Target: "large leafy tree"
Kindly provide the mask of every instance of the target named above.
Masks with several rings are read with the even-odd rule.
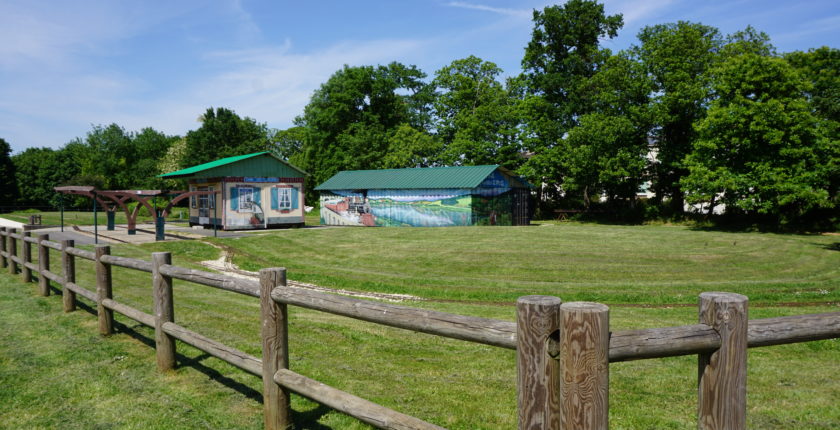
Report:
[[[680,21],[676,23],[662,24],[643,28],[638,35],[640,45],[634,48],[635,54],[644,65],[654,83],[654,123],[653,136],[656,144],[657,162],[653,166],[654,188],[658,202],[669,197],[673,212],[682,213],[684,199],[679,180],[689,172],[683,162],[697,138],[694,124],[705,117],[707,104],[711,95],[708,79],[708,71],[716,63],[723,40],[716,28],[696,23]]]
[[[263,123],[259,123],[248,117],[242,118],[233,111],[226,108],[209,108],[200,118],[202,125],[198,129],[188,132],[186,136],[186,156],[184,161],[187,165],[181,167],[187,167],[212,161],[222,158],[267,150],[271,150],[270,135],[267,125]]]
[[[497,79],[503,71],[494,64],[473,56],[457,60],[437,71],[432,84],[438,91],[434,104],[435,128],[445,148],[441,158],[445,164],[466,165],[497,164],[515,170],[523,163],[520,154],[518,97]],[[515,81],[509,81],[509,85],[515,85]]]
[[[401,124],[390,136],[390,144],[389,149],[382,162],[382,168],[401,168],[430,167],[438,165],[443,146],[441,141],[438,137],[416,129],[406,124]]]
[[[728,58],[712,71],[712,87],[715,97],[709,108],[708,116],[699,122],[697,127],[698,137],[686,162],[690,174],[681,179],[690,202],[725,203],[728,211],[774,215],[790,221],[809,209],[830,206],[828,187],[831,165],[837,166],[837,142],[832,143],[819,139],[817,133],[817,120],[811,113],[803,91],[806,87],[797,72],[785,60],[749,53]]]
[[[17,200],[18,192],[17,185],[15,179],[15,167],[11,157],[11,147],[4,139],[0,138],[0,201],[2,206],[11,205]]]
[[[151,128],[145,128],[138,133],[128,132],[116,124],[105,126],[94,126],[84,139],[78,138],[68,143],[62,150],[62,154],[73,160],[79,168],[73,180],[77,185],[90,185],[105,189],[155,188],[161,184],[156,177],[159,173],[158,164],[177,137],[170,137]]]
[[[830,174],[829,194],[835,208],[840,207],[840,156],[838,152],[840,148],[840,49],[823,46],[817,49],[812,49],[807,52],[798,51],[786,54],[785,57],[790,64],[797,69],[808,84],[805,92],[811,110],[819,120],[818,131],[820,146],[829,149],[829,153],[834,155],[824,157],[823,164]]]
[[[624,52],[610,58],[590,81],[597,90],[592,97],[593,112],[582,115],[577,126],[570,130],[565,141],[564,163],[566,174],[564,188],[582,196],[587,208],[592,196],[603,195],[615,206],[633,204],[637,190],[642,181],[647,162],[645,157],[648,151],[648,135],[650,123],[649,95],[653,86],[642,66]]]
[[[810,84],[806,92],[814,113],[823,118],[834,121],[840,122],[840,49],[824,46],[817,49],[812,49],[806,52],[798,51],[792,52],[785,55],[786,60],[797,69]]]
[[[603,4],[590,0],[571,0],[562,5],[550,6],[541,11],[534,11],[532,38],[526,48],[522,63],[527,87],[527,96],[522,106],[526,117],[526,148],[532,155],[522,170],[536,183],[561,183],[565,174],[564,157],[568,151],[563,147],[563,139],[567,132],[578,123],[582,116],[593,111],[593,90],[590,80],[610,55],[609,51],[601,48],[598,41],[616,36],[623,23],[621,15],[605,15]]]
[[[57,151],[50,148],[29,148],[24,151],[13,156],[12,160],[15,166],[15,178],[19,192],[18,205],[23,206],[41,206],[50,205],[58,208],[60,198],[53,188],[62,185],[69,185],[70,179],[79,174],[79,167],[64,149]]]
[[[413,66],[406,66],[395,62],[385,66],[346,66],[332,75],[313,95],[302,116],[296,118],[296,124],[306,130],[303,146],[302,168],[312,175],[310,183],[319,184],[341,170],[366,169],[380,168],[391,147],[391,138],[403,123],[423,132],[430,122],[429,105],[432,96],[429,86],[422,81],[426,75]]]

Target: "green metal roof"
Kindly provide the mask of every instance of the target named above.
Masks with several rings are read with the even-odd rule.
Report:
[[[467,166],[371,170],[343,171],[338,173],[314,189],[317,190],[345,190],[368,189],[430,189],[453,188],[476,188],[493,172],[498,169],[508,173],[497,165],[484,165],[480,166]]]
[[[300,173],[305,175],[305,172],[267,151],[263,151],[254,153],[229,157],[202,164],[176,171],[159,175],[159,177],[166,178],[181,178],[195,176],[200,173],[245,160],[260,156],[267,155],[281,162],[287,166]]]

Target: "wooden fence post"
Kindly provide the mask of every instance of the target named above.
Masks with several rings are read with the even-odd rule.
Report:
[[[517,394],[518,426],[519,430],[532,429],[560,429],[560,401],[559,394],[560,382],[559,363],[548,354],[549,338],[557,335],[557,331],[562,329],[560,322],[560,308],[563,301],[558,297],[533,295],[518,298],[516,303],[517,341]]]
[[[10,229],[8,237],[8,244],[7,248],[9,255],[9,261],[8,268],[10,274],[15,275],[17,274],[18,263],[14,259],[17,255],[17,239],[12,235],[17,233],[17,229]]]
[[[39,272],[39,294],[46,297],[50,295],[49,280],[45,275],[45,272],[49,271],[50,263],[50,258],[49,249],[42,242],[49,240],[49,235],[45,233],[38,234],[37,240],[38,244]]]
[[[6,237],[7,231],[6,227],[0,227],[0,268],[7,268],[6,245],[7,240]]]
[[[561,403],[561,425],[562,429],[591,430],[608,430],[609,356],[609,308],[604,304],[583,302],[563,303],[560,308],[562,326],[559,357],[561,377],[560,399]]]
[[[174,322],[174,306],[172,286],[172,278],[160,273],[160,266],[165,265],[171,265],[171,252],[156,252],[152,254],[153,296],[155,320],[155,337],[157,366],[160,371],[165,371],[174,369],[176,362],[176,352],[175,339],[166,333],[163,329],[163,324],[167,322]]]
[[[32,272],[28,265],[32,263],[31,243],[25,240],[31,237],[31,232],[26,230],[23,234],[24,238],[21,245],[22,247],[22,256],[23,262],[21,270],[22,278],[22,282],[28,283],[32,281]]]
[[[62,291],[63,307],[64,312],[71,312],[76,310],[76,293],[70,290],[67,286],[68,283],[75,283],[75,257],[71,254],[68,253],[67,249],[74,246],[74,240],[62,240],[62,255],[63,271],[65,283],[64,287]]]
[[[102,256],[110,255],[110,246],[106,245],[97,245],[95,248],[95,263],[98,319],[100,334],[105,336],[113,334],[113,311],[105,307],[103,303],[105,299],[112,299],[112,274],[111,265],[101,261]]]
[[[740,294],[713,292],[708,292],[700,294],[699,313],[699,322],[708,325],[719,333],[721,340],[721,347],[717,351],[699,355],[698,365],[698,428],[702,430],[741,430],[746,428],[746,397],[748,314],[747,310],[748,298]]]
[[[288,353],[288,318],[287,305],[275,302],[271,297],[271,291],[276,287],[286,287],[286,268],[266,268],[260,270],[261,335],[262,339],[263,386],[264,408],[264,429],[269,430],[283,430],[291,426],[289,392],[274,381],[274,374],[280,369],[287,369],[289,364]]]

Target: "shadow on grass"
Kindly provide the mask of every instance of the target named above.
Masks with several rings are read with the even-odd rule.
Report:
[[[263,402],[262,393],[242,383],[225,376],[215,369],[204,364],[203,360],[214,357],[194,348],[190,347],[191,350],[199,351],[198,355],[191,357],[176,351],[176,362],[179,367],[189,367],[200,372],[209,378],[229,388],[238,392],[246,397],[259,403]],[[295,429],[320,430],[332,430],[334,428],[318,423],[319,419],[331,411],[329,407],[319,404],[316,408],[301,412],[292,410],[292,418]],[[149,347],[154,351],[155,347],[155,339],[142,333],[137,329],[148,329],[145,325],[139,323],[128,325],[114,320],[114,333],[124,334]],[[81,301],[76,301],[77,310],[85,311],[96,318],[97,314],[96,307]],[[61,297],[62,291],[54,286],[50,286],[51,293]]]

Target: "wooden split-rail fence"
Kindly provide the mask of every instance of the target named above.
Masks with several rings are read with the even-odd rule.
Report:
[[[176,339],[262,378],[265,429],[284,429],[291,426],[289,392],[294,392],[382,429],[442,429],[436,425],[371,402],[306,377],[289,369],[287,305],[292,305],[404,329],[516,350],[518,428],[523,429],[604,429],[608,428],[609,362],[687,355],[698,355],[698,428],[736,430],[746,428],[746,378],[747,348],[767,346],[840,337],[840,312],[747,320],[747,297],[731,293],[701,293],[698,324],[684,326],[609,332],[609,308],[603,304],[583,302],[563,303],[559,298],[548,296],[525,296],[516,300],[517,321],[511,322],[458,315],[351,298],[287,286],[285,268],[261,269],[259,282],[173,266],[169,252],[154,252],[150,261],[113,256],[108,245],[97,245],[92,252],[74,247],[74,241],[52,242],[47,233],[36,236],[0,227],[0,266],[30,283],[37,272],[40,295],[50,295],[50,281],[61,286],[65,312],[74,311],[78,294],[96,304],[101,335],[113,334],[113,311],[155,329],[156,365],[162,371],[174,368]],[[259,298],[262,315],[262,358],[254,357],[174,323],[173,278]],[[111,272],[112,265],[151,273],[154,316],[113,300]],[[87,289],[75,283],[75,257],[95,262],[96,280],[95,290]],[[61,253],[61,274],[50,268],[50,248]],[[32,262],[32,245],[37,246],[38,264]]]

